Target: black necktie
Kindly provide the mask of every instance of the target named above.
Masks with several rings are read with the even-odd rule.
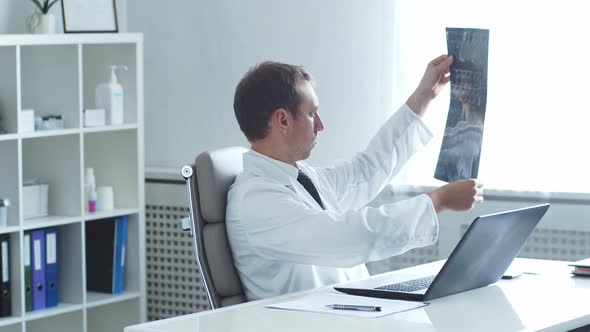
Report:
[[[311,180],[303,171],[299,170],[297,181],[300,183],[322,208],[323,209],[325,209],[322,202],[318,192],[316,188]]]

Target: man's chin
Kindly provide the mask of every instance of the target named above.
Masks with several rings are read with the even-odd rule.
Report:
[[[312,150],[311,152],[311,148],[310,150],[303,154],[301,160],[304,160],[309,158],[311,154]]]

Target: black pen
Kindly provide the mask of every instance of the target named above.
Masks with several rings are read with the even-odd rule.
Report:
[[[352,310],[361,311],[380,312],[382,307],[376,306],[354,305],[337,304],[333,304],[329,305],[326,305],[326,307],[337,310]]]

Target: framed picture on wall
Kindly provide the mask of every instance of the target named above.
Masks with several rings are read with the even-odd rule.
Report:
[[[62,0],[63,25],[65,33],[91,33],[118,32],[118,27],[115,0]]]

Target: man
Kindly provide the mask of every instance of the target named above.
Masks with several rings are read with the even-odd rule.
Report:
[[[404,201],[373,207],[366,206],[392,179],[414,152],[426,144],[432,136],[421,119],[430,101],[435,98],[449,81],[449,69],[453,59],[444,55],[430,62],[418,87],[403,106],[389,119],[372,139],[368,147],[352,159],[329,168],[314,168],[301,161],[310,156],[316,136],[324,127],[318,113],[318,99],[311,84],[312,78],[302,67],[267,61],[252,68],[239,83],[235,92],[234,109],[239,125],[251,144],[251,150],[243,154],[244,172],[237,177],[229,192],[226,219],[229,240],[235,263],[249,301],[367,277],[366,262],[388,258],[414,248],[433,244],[438,238],[438,213],[443,210],[466,210],[483,199],[481,185],[472,179],[449,184],[425,194]]]

